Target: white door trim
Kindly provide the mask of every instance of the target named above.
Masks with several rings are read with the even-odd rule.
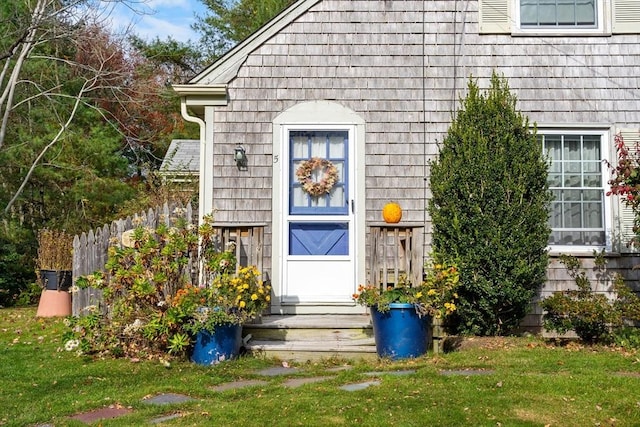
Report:
[[[272,314],[318,313],[362,313],[364,308],[356,305],[351,301],[335,304],[317,303],[295,304],[287,304],[281,299],[285,292],[283,250],[286,246],[284,223],[287,214],[284,210],[287,205],[288,188],[282,178],[284,173],[288,173],[288,143],[287,138],[288,130],[296,128],[315,129],[350,129],[353,135],[352,152],[352,178],[350,198],[354,204],[353,218],[354,226],[353,252],[355,267],[354,291],[358,284],[366,282],[365,255],[365,229],[364,164],[365,130],[364,120],[350,109],[331,101],[312,101],[296,105],[277,116],[273,123],[273,186],[272,205],[273,209],[272,222],[272,281],[274,296],[272,303]]]

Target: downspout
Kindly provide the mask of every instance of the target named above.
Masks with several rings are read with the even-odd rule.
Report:
[[[206,125],[205,121],[196,116],[193,116],[188,113],[186,102],[186,97],[182,96],[180,102],[180,108],[182,117],[187,121],[198,124],[200,131],[199,178],[199,223],[201,224],[206,212],[203,197],[205,193],[205,183],[209,180],[206,164]]]

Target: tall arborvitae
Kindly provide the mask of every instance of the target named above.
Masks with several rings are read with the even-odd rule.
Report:
[[[484,335],[502,335],[513,331],[530,309],[532,298],[544,282],[548,260],[546,248],[550,231],[548,224],[548,208],[551,197],[547,183],[548,165],[535,132],[529,125],[528,118],[516,110],[516,97],[511,94],[507,82],[494,73],[488,93],[482,94],[472,78],[468,86],[468,93],[447,134],[437,160],[432,164],[430,180],[432,195],[428,208],[433,224],[433,248],[437,257],[457,262],[460,269],[460,281],[458,309],[449,320],[448,328],[451,332]]]

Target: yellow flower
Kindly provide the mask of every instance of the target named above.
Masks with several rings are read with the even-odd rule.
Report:
[[[427,293],[428,296],[433,296],[437,294],[437,291],[434,289],[429,289]]]
[[[423,294],[421,293],[423,292],[419,292],[415,294],[416,298],[421,298]]]
[[[270,301],[270,297],[271,296],[267,295],[266,294],[265,299],[268,303]]]
[[[240,308],[244,308],[246,305],[245,301],[240,301],[239,306]]]
[[[254,294],[251,295],[251,300],[254,301],[258,299],[258,295],[254,293]]]

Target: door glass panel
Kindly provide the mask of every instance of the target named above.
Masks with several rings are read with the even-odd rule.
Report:
[[[346,165],[348,165],[348,131],[318,130],[297,131],[291,130],[289,134],[290,148],[290,173],[289,184],[290,214],[325,215],[348,214],[348,171]],[[311,170],[305,170],[308,166]]]
[[[309,149],[308,138],[302,135],[296,136],[291,136],[292,150],[292,156],[295,158],[305,158],[309,157]]]
[[[345,158],[345,135],[339,134],[329,135],[329,156],[332,158]]]
[[[332,207],[337,207],[339,208],[343,206],[343,201],[346,197],[344,191],[344,187],[337,187],[339,188],[335,188],[333,196],[329,200],[331,208]]]

